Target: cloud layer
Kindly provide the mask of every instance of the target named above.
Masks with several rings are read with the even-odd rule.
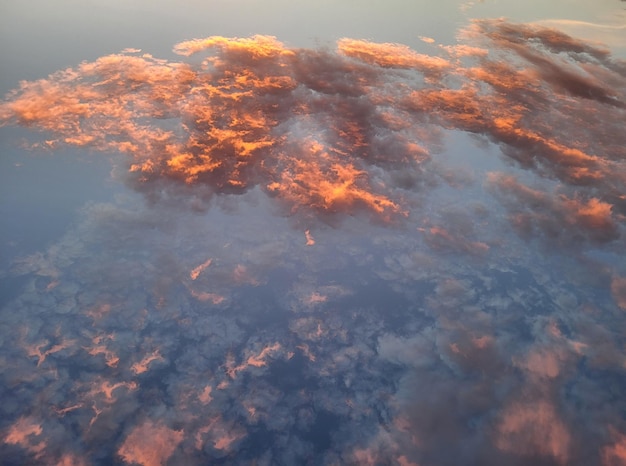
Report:
[[[460,32],[458,45],[437,46],[438,55],[428,55],[397,44],[342,38],[334,49],[292,49],[272,37],[196,39],[175,45],[180,61],[166,61],[132,49],[22,84],[0,106],[1,124],[26,126],[45,133],[41,147],[74,146],[119,155],[123,169],[117,172],[141,197],[127,195],[110,204],[86,205],[80,222],[48,250],[17,260],[2,277],[24,279],[20,293],[1,310],[0,329],[0,456],[9,464],[306,464],[358,464],[439,465],[474,464],[623,465],[626,445],[625,397],[626,271],[622,262],[626,208],[625,64],[605,50],[550,29],[498,20],[479,20]],[[456,141],[463,144],[460,162],[446,149]]]
[[[554,30],[496,20],[476,21],[460,34],[466,43],[441,48],[445,57],[422,55],[402,45],[342,38],[335,50],[291,49],[272,37],[261,36],[239,39],[212,37],[177,44],[173,50],[190,61],[171,62],[134,51],[107,56],[34,82],[23,82],[0,107],[0,121],[42,129],[50,136],[45,145],[66,144],[128,154],[129,181],[153,200],[174,200],[202,210],[214,194],[240,194],[257,186],[285,206],[286,212],[325,217],[361,211],[384,221],[407,215],[405,196],[440,177],[427,166],[442,127],[482,135],[500,146],[505,155],[518,164],[564,183],[586,188],[583,203],[594,195],[617,211],[624,212],[624,135],[620,123],[624,115],[626,63],[611,58],[610,53]],[[193,55],[208,54],[200,63]],[[572,130],[584,133],[572,139]]]

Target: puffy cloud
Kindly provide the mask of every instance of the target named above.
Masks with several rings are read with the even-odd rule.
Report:
[[[42,449],[45,448],[45,442],[40,442],[34,443],[32,437],[36,437],[41,435],[42,431],[41,425],[36,423],[34,420],[22,417],[13,425],[11,427],[4,439],[5,443],[19,445],[31,450],[36,454],[39,454]]]
[[[587,242],[602,244],[617,240],[620,236],[619,218],[613,214],[613,205],[594,197],[589,199],[571,198],[564,194],[552,193],[531,188],[521,183],[513,176],[500,173],[491,173],[488,178],[489,185],[500,195],[500,199],[510,211],[511,221],[520,235],[529,239],[540,235],[551,244],[565,246]]]
[[[524,404],[514,404],[505,410],[496,428],[496,446],[502,450],[517,453],[528,457],[547,456],[553,458],[560,464],[567,464],[569,459],[569,453],[571,438],[566,426],[559,420],[554,408],[549,402],[541,401]]]
[[[160,423],[155,423],[151,421],[147,421],[142,424],[135,427],[127,436],[118,451],[119,456],[126,462],[131,464],[135,463],[145,466],[158,466],[166,464],[169,458],[183,438],[184,432],[171,429]]]
[[[45,145],[63,143],[128,154],[128,181],[154,201],[179,203],[204,210],[215,194],[240,194],[256,187],[278,200],[290,214],[319,217],[327,221],[362,211],[383,222],[400,219],[408,213],[410,192],[444,175],[429,163],[441,126],[483,135],[500,145],[504,154],[523,166],[575,185],[594,185],[599,203],[623,204],[618,195],[623,185],[623,158],[618,155],[626,142],[617,122],[623,117],[625,65],[607,52],[554,30],[496,20],[480,20],[460,35],[469,43],[448,49],[452,56],[467,55],[462,46],[491,52],[472,53],[470,66],[441,57],[420,54],[401,44],[377,43],[345,38],[337,42],[337,51],[289,48],[274,37],[227,38],[218,36],[178,43],[174,50],[184,57],[201,52],[210,54],[201,64],[167,61],[130,50],[56,73],[46,79],[23,83],[0,107],[0,121],[37,128],[51,134]],[[566,136],[575,128],[584,128],[585,136],[574,140]]]
[[[374,43],[366,41],[345,38],[338,41],[338,50],[345,55],[358,58],[368,63],[372,63],[385,68],[415,69],[428,74],[439,74],[452,66],[448,61],[442,58],[420,54],[401,44],[379,43]]]
[[[626,436],[618,432],[613,432],[613,436],[615,441],[614,443],[603,448],[602,455],[603,466],[618,466],[626,462]]]
[[[2,109],[2,119],[43,129],[58,136],[47,145],[59,142],[130,154],[129,175],[139,190],[155,197],[162,187],[172,196],[197,194],[200,204],[214,193],[241,193],[258,186],[285,202],[292,209],[307,208],[322,214],[357,209],[371,210],[375,216],[391,214],[401,209],[380,190],[383,182],[374,180],[368,167],[381,163],[407,163],[414,166],[424,158],[424,150],[414,148],[400,130],[385,122],[383,111],[365,90],[347,99],[333,97],[332,86],[347,86],[367,65],[354,65],[336,55],[290,50],[273,38],[257,36],[248,39],[229,39],[218,37],[178,44],[176,50],[186,55],[208,48],[217,50],[217,54],[198,68],[184,63],[168,63],[150,56],[112,55],[34,83],[26,83]],[[345,163],[346,150],[356,145],[368,147],[372,161],[365,157],[365,150],[349,163]],[[397,146],[398,155],[385,160],[378,153],[388,141]],[[299,132],[310,133],[309,126],[318,127],[307,140],[302,141]],[[349,75],[341,77],[343,83],[333,82],[342,68]],[[321,76],[321,81],[309,82],[309,77],[316,79],[322,70],[328,77]],[[369,74],[376,78],[376,70],[369,69]]]

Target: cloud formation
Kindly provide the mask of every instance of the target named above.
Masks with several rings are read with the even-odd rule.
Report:
[[[554,30],[496,20],[479,20],[460,33],[466,43],[443,48],[448,57],[423,55],[401,44],[377,43],[347,38],[338,41],[336,50],[292,49],[268,35],[245,38],[212,37],[179,43],[173,50],[190,61],[166,61],[131,49],[52,74],[49,78],[21,84],[0,107],[0,122],[37,128],[51,136],[43,144],[51,147],[62,143],[128,155],[128,180],[152,200],[170,201],[205,210],[214,194],[238,194],[257,187],[284,205],[287,213],[331,217],[360,211],[385,222],[408,215],[407,196],[441,176],[429,163],[442,127],[482,135],[499,145],[506,157],[545,176],[592,191],[594,196],[623,212],[624,161],[622,156],[626,138],[619,124],[624,115],[626,65],[603,50]],[[573,140],[569,133],[577,127],[585,133]],[[191,56],[201,53],[207,55],[200,63]]]
[[[622,464],[625,446],[624,354],[626,270],[621,262],[626,217],[624,135],[625,65],[603,49],[550,29],[498,20],[478,20],[460,33],[460,44],[440,48],[442,56],[428,56],[403,45],[344,38],[332,49],[293,49],[270,37],[196,39],[175,45],[181,61],[167,61],[130,49],[19,86],[0,107],[2,125],[18,124],[45,132],[43,148],[66,144],[121,155],[126,182],[149,200],[148,206],[131,196],[85,207],[81,222],[47,250],[18,260],[6,276],[23,277],[25,285],[0,312],[0,455],[9,464],[316,464],[574,464]],[[452,140],[469,141],[469,135],[484,145],[480,160],[464,147],[463,160],[479,160],[469,175],[442,148]]]

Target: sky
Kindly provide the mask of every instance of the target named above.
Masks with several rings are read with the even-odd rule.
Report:
[[[0,456],[7,465],[193,464],[320,465],[626,465],[626,161],[626,4],[617,0],[534,2],[271,1],[91,2],[3,2],[0,23],[0,169]]]

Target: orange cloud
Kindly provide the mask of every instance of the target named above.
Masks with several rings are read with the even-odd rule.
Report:
[[[249,38],[229,38],[218,36],[214,36],[203,39],[196,39],[179,43],[174,47],[174,51],[179,54],[187,56],[207,49],[218,48],[226,53],[239,54],[255,59],[262,59],[271,58],[280,55],[293,55],[293,52],[284,48],[283,44],[274,37],[270,36],[255,35]]]
[[[59,343],[50,346],[48,341],[44,341],[43,343],[35,344],[27,346],[26,349],[28,356],[37,358],[37,367],[41,366],[42,363],[46,360],[47,356],[57,353],[65,349],[69,348],[73,346],[75,342],[74,340],[64,340]],[[49,346],[48,349],[41,350],[46,347]]]
[[[212,391],[212,386],[208,385],[204,387],[204,388],[198,397],[198,398],[203,405],[206,405],[210,403],[213,399],[211,395]]]
[[[339,40],[337,44],[339,51],[345,55],[358,58],[368,63],[372,63],[382,67],[407,69],[414,68],[423,72],[430,73],[440,73],[450,67],[450,63],[446,60],[440,57],[425,55],[416,52],[412,50],[407,46],[402,44],[384,43],[376,43],[360,40],[345,38]],[[428,42],[434,42],[431,38]]]
[[[238,441],[246,436],[246,432],[237,425],[233,425],[223,420],[221,416],[211,418],[209,423],[199,428],[195,436],[195,445],[197,449],[201,449],[208,442],[215,450],[229,451]]]
[[[274,182],[267,186],[272,194],[278,194],[282,199],[286,199],[295,206],[304,206],[323,213],[327,212],[331,213],[354,209],[361,206],[388,219],[391,214],[400,212],[399,206],[383,195],[378,195],[371,192],[363,181],[366,173],[350,165],[333,164],[327,169],[323,169],[317,165],[295,160],[295,166],[293,172],[283,172],[280,182]]]
[[[238,365],[236,365],[235,358],[230,352],[227,356],[227,359],[224,365],[226,372],[231,379],[235,379],[238,373],[250,367],[263,367],[267,365],[267,359],[282,349],[282,345],[277,342],[262,348],[260,352],[250,354],[245,361]],[[251,351],[247,351],[248,355]]]
[[[96,396],[101,394],[104,395],[104,401],[108,404],[114,404],[117,400],[113,393],[118,389],[123,387],[130,391],[135,390],[139,387],[136,382],[118,382],[112,383],[107,380],[98,382],[93,384],[89,392],[90,395],[95,398]]]
[[[212,259],[210,258],[203,263],[193,269],[190,273],[190,277],[192,280],[196,280],[201,273],[212,264]]]
[[[57,463],[57,466],[88,466],[89,463],[84,459],[73,454],[69,453],[66,453],[61,456]]]
[[[315,241],[311,233],[310,234],[310,230],[306,230],[305,233],[306,244],[307,246],[311,246],[315,244]]]
[[[553,405],[546,401],[541,400],[536,402],[526,404],[516,403],[508,407],[504,412],[496,429],[496,446],[501,450],[525,456],[541,455],[550,457],[562,464],[567,464],[570,453],[571,438],[567,428],[558,417]]]
[[[46,441],[39,438],[43,431],[41,424],[36,422],[32,417],[22,417],[12,424],[4,440],[5,443],[9,444],[18,445],[26,450],[36,458],[40,458],[43,454],[47,446]]]
[[[0,124],[18,124],[49,132],[48,146],[61,143],[126,154],[128,161],[128,182],[152,200],[178,201],[195,209],[208,208],[212,195],[240,194],[256,187],[275,198],[293,215],[317,216],[325,220],[366,211],[375,221],[400,219],[408,214],[404,192],[420,188],[431,145],[436,144],[436,128],[445,127],[483,135],[501,146],[504,154],[522,166],[555,177],[568,184],[598,186],[600,192],[586,197],[580,220],[592,224],[606,218],[607,195],[616,196],[624,182],[620,147],[626,146],[626,137],[617,122],[622,120],[623,72],[607,52],[551,30],[497,20],[474,21],[459,37],[466,42],[443,50],[455,59],[454,63],[443,57],[420,54],[404,45],[343,38],[335,51],[290,48],[273,37],[256,35],[248,38],[211,37],[178,43],[173,49],[183,57],[181,62],[162,60],[130,49],[32,82],[23,82],[0,106]],[[189,64],[183,58],[201,51],[208,55],[201,64]],[[568,138],[569,130],[586,128],[581,138]],[[458,56],[468,57],[469,64],[459,62]]]
[[[135,363],[131,366],[131,370],[136,374],[141,374],[148,371],[150,364],[155,361],[162,361],[164,360],[160,353],[158,348],[151,353],[147,355],[140,361]]]
[[[113,334],[109,335],[98,335],[92,339],[93,346],[84,348],[90,355],[95,356],[103,353],[107,366],[112,367],[116,367],[120,359],[114,351],[108,348],[106,344],[102,343],[106,340],[114,340],[115,336]]]
[[[566,246],[580,242],[584,240],[600,244],[614,241],[621,235],[613,211],[613,205],[594,197],[586,200],[579,197],[569,197],[564,194],[554,194],[531,188],[519,182],[514,176],[494,173],[488,175],[488,185],[496,190],[500,195],[499,200],[504,203],[510,211],[512,223],[522,236],[530,237],[535,233],[541,233],[547,240]]]
[[[328,296],[327,296],[318,292],[313,292],[307,296],[306,295],[303,299],[304,304],[308,306],[312,306],[317,304],[324,303],[328,300]]]
[[[626,435],[611,429],[613,440],[613,444],[605,446],[601,451],[602,461],[602,466],[623,466],[626,462]]]
[[[234,433],[230,432],[229,433],[225,433],[215,439],[214,443],[214,447],[219,450],[230,450],[231,446],[246,435],[242,432],[238,432]]]
[[[148,420],[137,426],[128,434],[118,451],[118,455],[127,463],[135,463],[144,466],[160,466],[165,464],[183,439],[184,435],[183,431],[174,430],[169,428],[160,422],[155,422]]]
[[[5,438],[5,442],[11,444],[23,444],[27,445],[31,442],[27,439],[31,436],[39,436],[42,432],[42,427],[31,418],[22,417],[10,427],[9,431]]]
[[[282,348],[279,342],[275,342],[274,344],[264,347],[258,355],[253,355],[248,358],[246,362],[248,365],[256,367],[261,367],[266,365],[266,358],[272,354],[278,351]]]
[[[214,305],[218,305],[224,302],[226,298],[225,297],[215,293],[205,292],[200,291],[190,290],[192,296],[200,301],[207,302],[207,301],[213,303]]]
[[[369,128],[353,118],[363,114],[349,102],[331,104],[339,111],[331,116],[326,105],[307,101],[295,93],[300,66],[312,66],[305,53],[301,64],[294,64],[295,51],[286,48],[272,37],[257,36],[247,39],[230,39],[215,37],[178,44],[175,49],[185,56],[206,49],[217,50],[217,55],[198,71],[183,63],[169,63],[149,56],[113,55],[80,65],[77,69],[60,72],[48,79],[24,84],[13,100],[0,106],[0,120],[38,127],[57,136],[50,144],[57,142],[125,153],[130,156],[129,171],[141,191],[149,190],[152,183],[163,180],[195,186],[207,186],[209,193],[239,193],[259,184],[298,210],[303,208],[331,212],[364,207],[377,215],[399,210],[397,204],[384,195],[371,192],[367,170],[358,169],[352,164],[344,164],[337,156],[356,146],[366,147]],[[304,159],[284,144],[293,145],[278,126],[286,118],[297,125],[300,115],[305,118],[329,115],[334,133],[326,145],[326,151],[315,150]],[[159,118],[179,118],[182,132],[159,126]],[[383,128],[391,138],[394,130]],[[259,106],[259,99],[265,99],[267,103]]]

